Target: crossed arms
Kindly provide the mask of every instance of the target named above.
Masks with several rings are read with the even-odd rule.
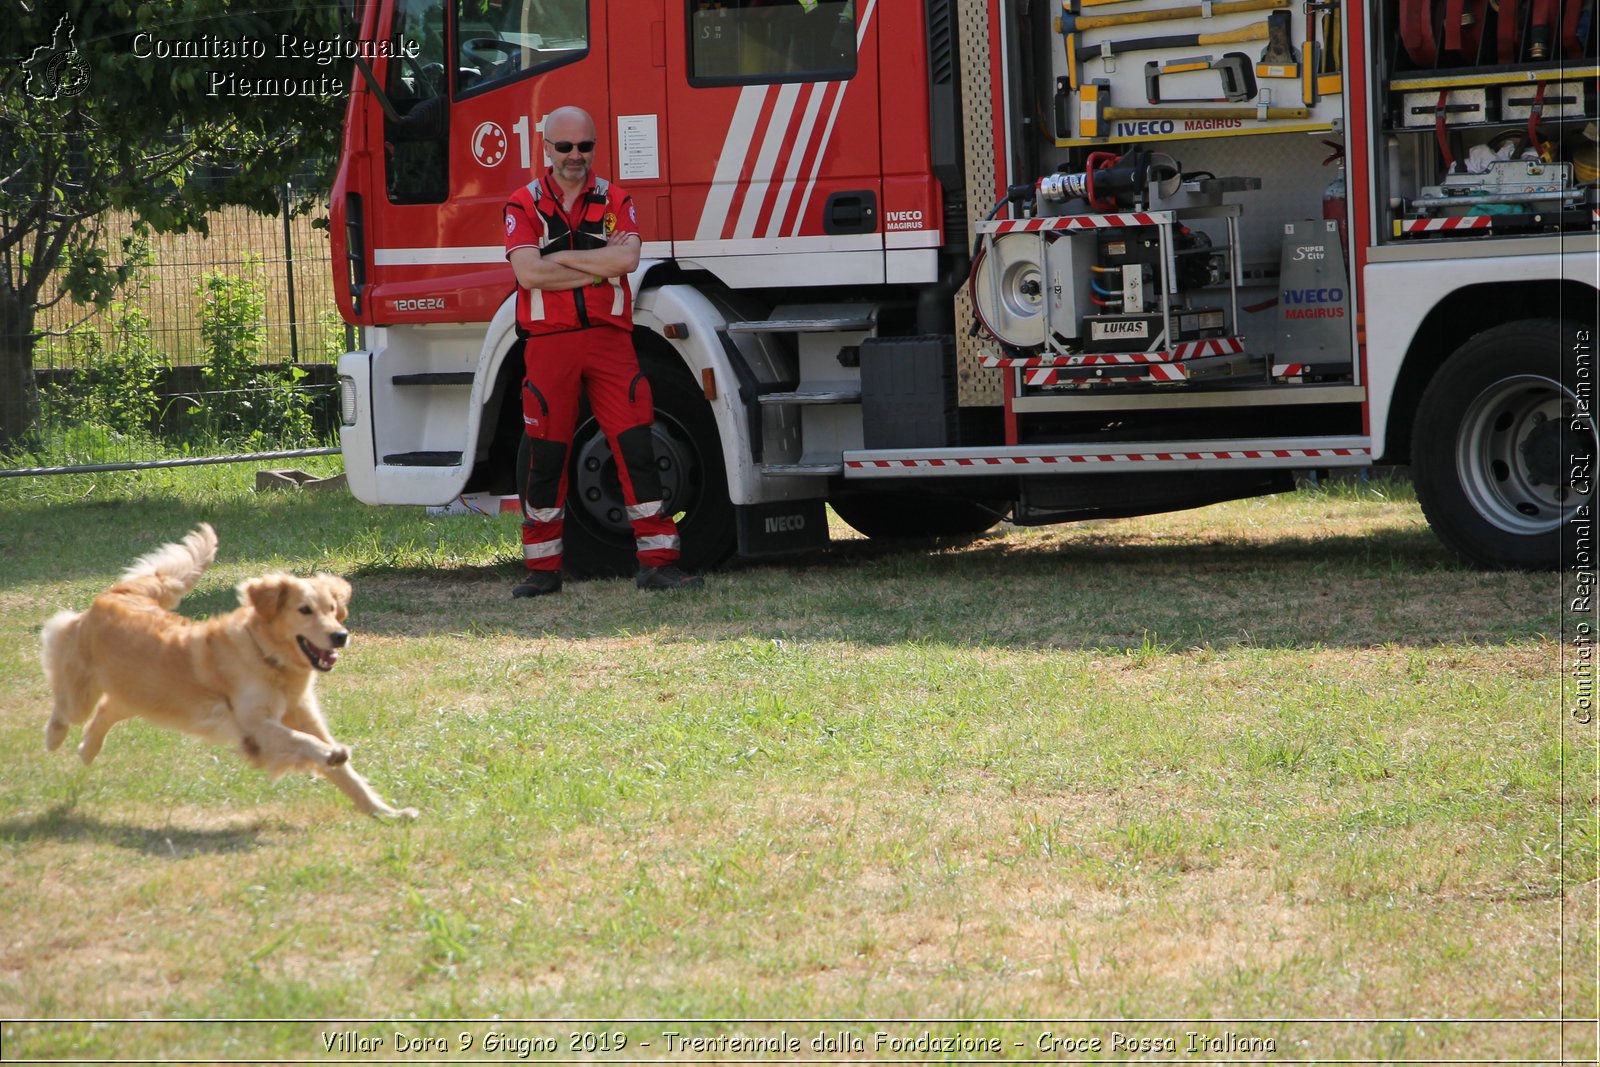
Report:
[[[514,249],[508,257],[519,287],[550,291],[574,290],[593,284],[598,280],[629,274],[639,265],[641,244],[638,233],[617,231],[610,236],[604,248],[580,250],[563,250],[544,255],[531,246]]]

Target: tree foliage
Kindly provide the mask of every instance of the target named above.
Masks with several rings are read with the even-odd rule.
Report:
[[[270,213],[278,210],[284,181],[309,162],[335,159],[344,100],[303,91],[342,82],[346,94],[354,74],[347,59],[319,64],[312,49],[338,40],[345,23],[336,0],[284,0],[267,6],[235,0],[23,0],[0,25],[0,447],[24,437],[37,414],[32,355],[37,312],[64,298],[105,306],[128,276],[128,242],[145,232],[205,231],[207,213],[231,204]],[[133,220],[130,232],[107,227],[112,213]]]

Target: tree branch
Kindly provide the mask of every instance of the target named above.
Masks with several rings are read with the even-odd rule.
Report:
[[[0,234],[0,251],[5,251],[20,243],[40,220],[48,208],[48,202],[41,191],[52,187],[56,176],[54,167],[47,166],[38,187],[39,193],[30,198],[27,209],[14,224],[8,225],[4,232]]]

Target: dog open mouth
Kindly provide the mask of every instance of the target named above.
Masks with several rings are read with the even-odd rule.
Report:
[[[331,670],[339,659],[339,654],[336,650],[328,649],[323,649],[307,640],[304,636],[297,636],[297,640],[301,649],[314,669],[325,672]]]

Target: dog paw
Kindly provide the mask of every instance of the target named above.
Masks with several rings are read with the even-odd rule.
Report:
[[[47,751],[53,751],[60,747],[67,735],[69,729],[67,724],[53,718],[47,722],[45,733],[45,746]]]
[[[387,821],[406,821],[418,819],[421,813],[415,808],[400,808],[385,807],[375,810],[372,814],[377,818]]]
[[[337,746],[332,749],[327,758],[327,766],[333,767],[345,764],[350,759],[350,751],[347,747],[341,746]]]

